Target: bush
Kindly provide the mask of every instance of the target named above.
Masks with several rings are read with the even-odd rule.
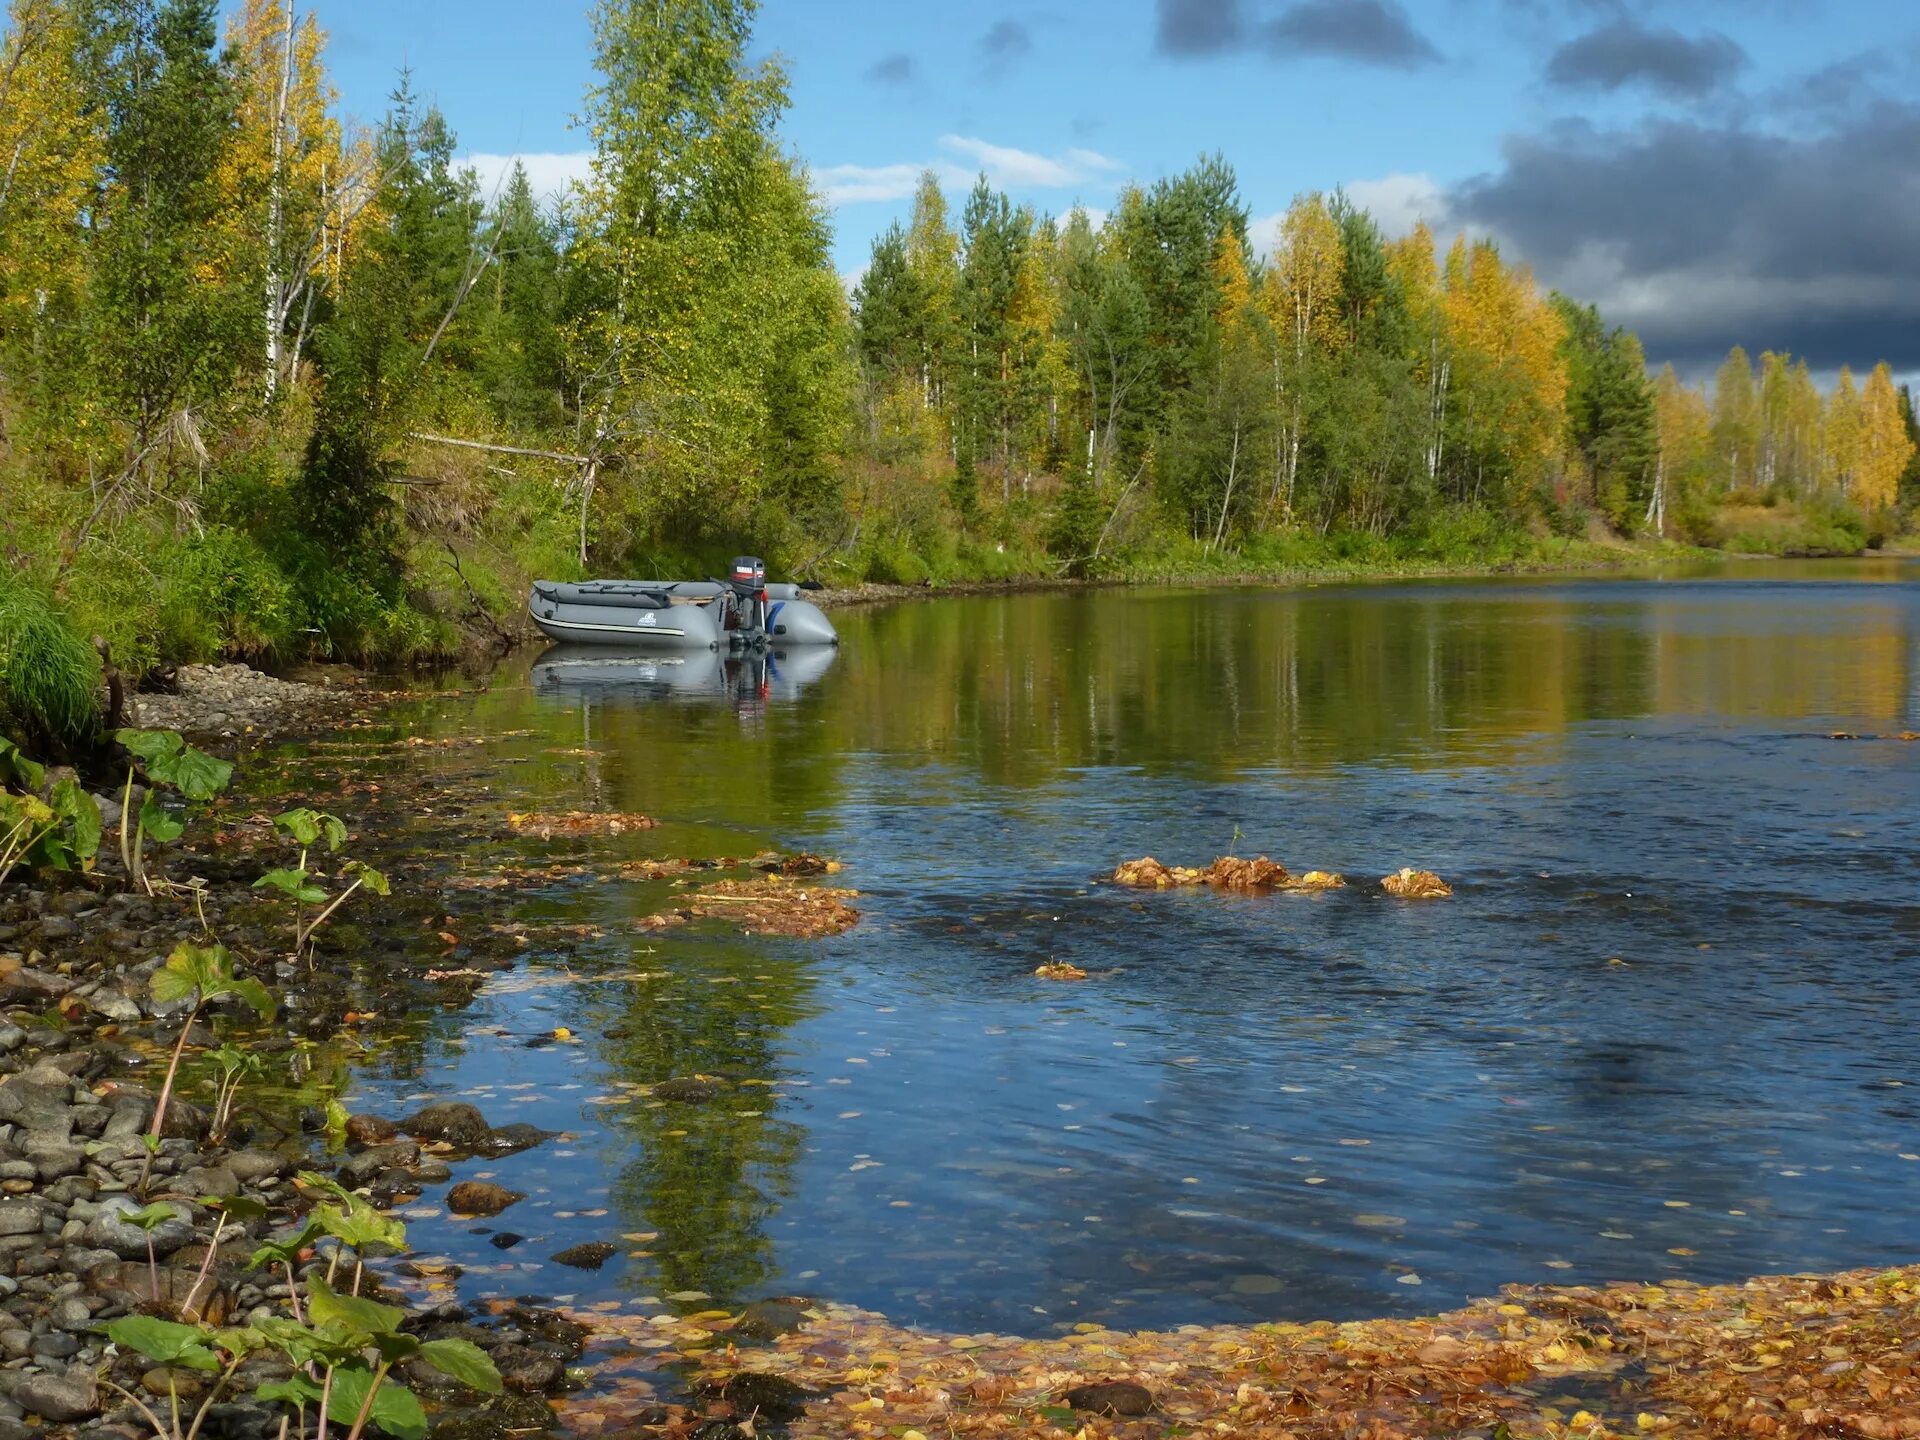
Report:
[[[293,587],[264,549],[248,535],[221,525],[187,541],[175,552],[165,584],[159,619],[160,651],[176,660],[205,660],[226,656],[256,659],[288,650],[295,636]]]
[[[100,673],[97,656],[48,596],[20,581],[0,577],[0,729],[20,741],[26,749],[44,752],[70,752],[92,738],[98,725],[97,687]]]

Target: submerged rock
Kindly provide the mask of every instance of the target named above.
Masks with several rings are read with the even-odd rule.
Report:
[[[574,1268],[597,1270],[617,1252],[617,1246],[604,1242],[588,1242],[575,1245],[556,1253],[552,1258],[557,1263]]]
[[[525,1194],[489,1182],[479,1181],[466,1181],[454,1186],[447,1194],[447,1203],[451,1211],[468,1216],[493,1216],[525,1198]]]
[[[720,1095],[724,1088],[721,1082],[704,1076],[676,1077],[658,1082],[651,1088],[654,1098],[677,1102],[696,1103],[708,1101]]]
[[[441,1102],[426,1107],[399,1122],[399,1128],[408,1134],[421,1139],[444,1141],[461,1149],[472,1151],[484,1147],[492,1134],[492,1128],[477,1108],[463,1102]]]
[[[780,1375],[751,1372],[740,1372],[721,1380],[705,1382],[700,1388],[704,1395],[725,1400],[741,1413],[784,1424],[800,1418],[808,1401],[820,1398],[820,1394]]]
[[[515,1153],[538,1145],[560,1133],[543,1129],[524,1122],[517,1122],[493,1128],[483,1148],[488,1153],[498,1155]]]
[[[745,1307],[733,1332],[751,1339],[770,1340],[799,1330],[808,1322],[811,1302],[795,1297],[778,1297],[751,1302]]]

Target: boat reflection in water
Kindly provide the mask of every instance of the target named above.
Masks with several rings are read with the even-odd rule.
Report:
[[[536,694],[601,703],[654,703],[729,704],[748,714],[769,702],[790,701],[825,674],[838,656],[838,646],[809,646],[783,650],[728,653],[703,650],[632,652],[601,646],[558,645],[543,653],[533,665],[530,678]]]

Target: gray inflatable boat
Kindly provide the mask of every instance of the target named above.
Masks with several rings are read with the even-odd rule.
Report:
[[[752,556],[735,559],[728,580],[662,582],[601,580],[572,583],[535,581],[529,599],[529,614],[542,633],[564,644],[609,645],[633,651],[748,650],[838,644],[837,632],[817,606],[801,598],[803,591],[796,583],[766,583],[763,563]]]

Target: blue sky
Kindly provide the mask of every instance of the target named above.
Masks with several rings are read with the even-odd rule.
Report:
[[[1235,165],[1259,236],[1298,191],[1345,186],[1394,230],[1423,215],[1441,228],[1488,232],[1554,282],[1641,330],[1653,355],[1696,368],[1734,342],[1806,352],[1821,369],[1891,357],[1903,371],[1920,369],[1920,107],[1920,5],[1904,0],[1065,0],[956,7],[866,0],[766,0],[757,29],[759,49],[785,57],[793,95],[783,132],[835,205],[837,264],[856,272],[875,234],[904,211],[915,173],[933,165],[958,196],[978,169],[1039,210],[1106,209],[1121,184],[1164,176],[1217,148]],[[346,110],[373,119],[403,62],[486,172],[519,154],[546,185],[583,170],[584,137],[569,125],[592,71],[585,7],[568,3],[317,0]]]

